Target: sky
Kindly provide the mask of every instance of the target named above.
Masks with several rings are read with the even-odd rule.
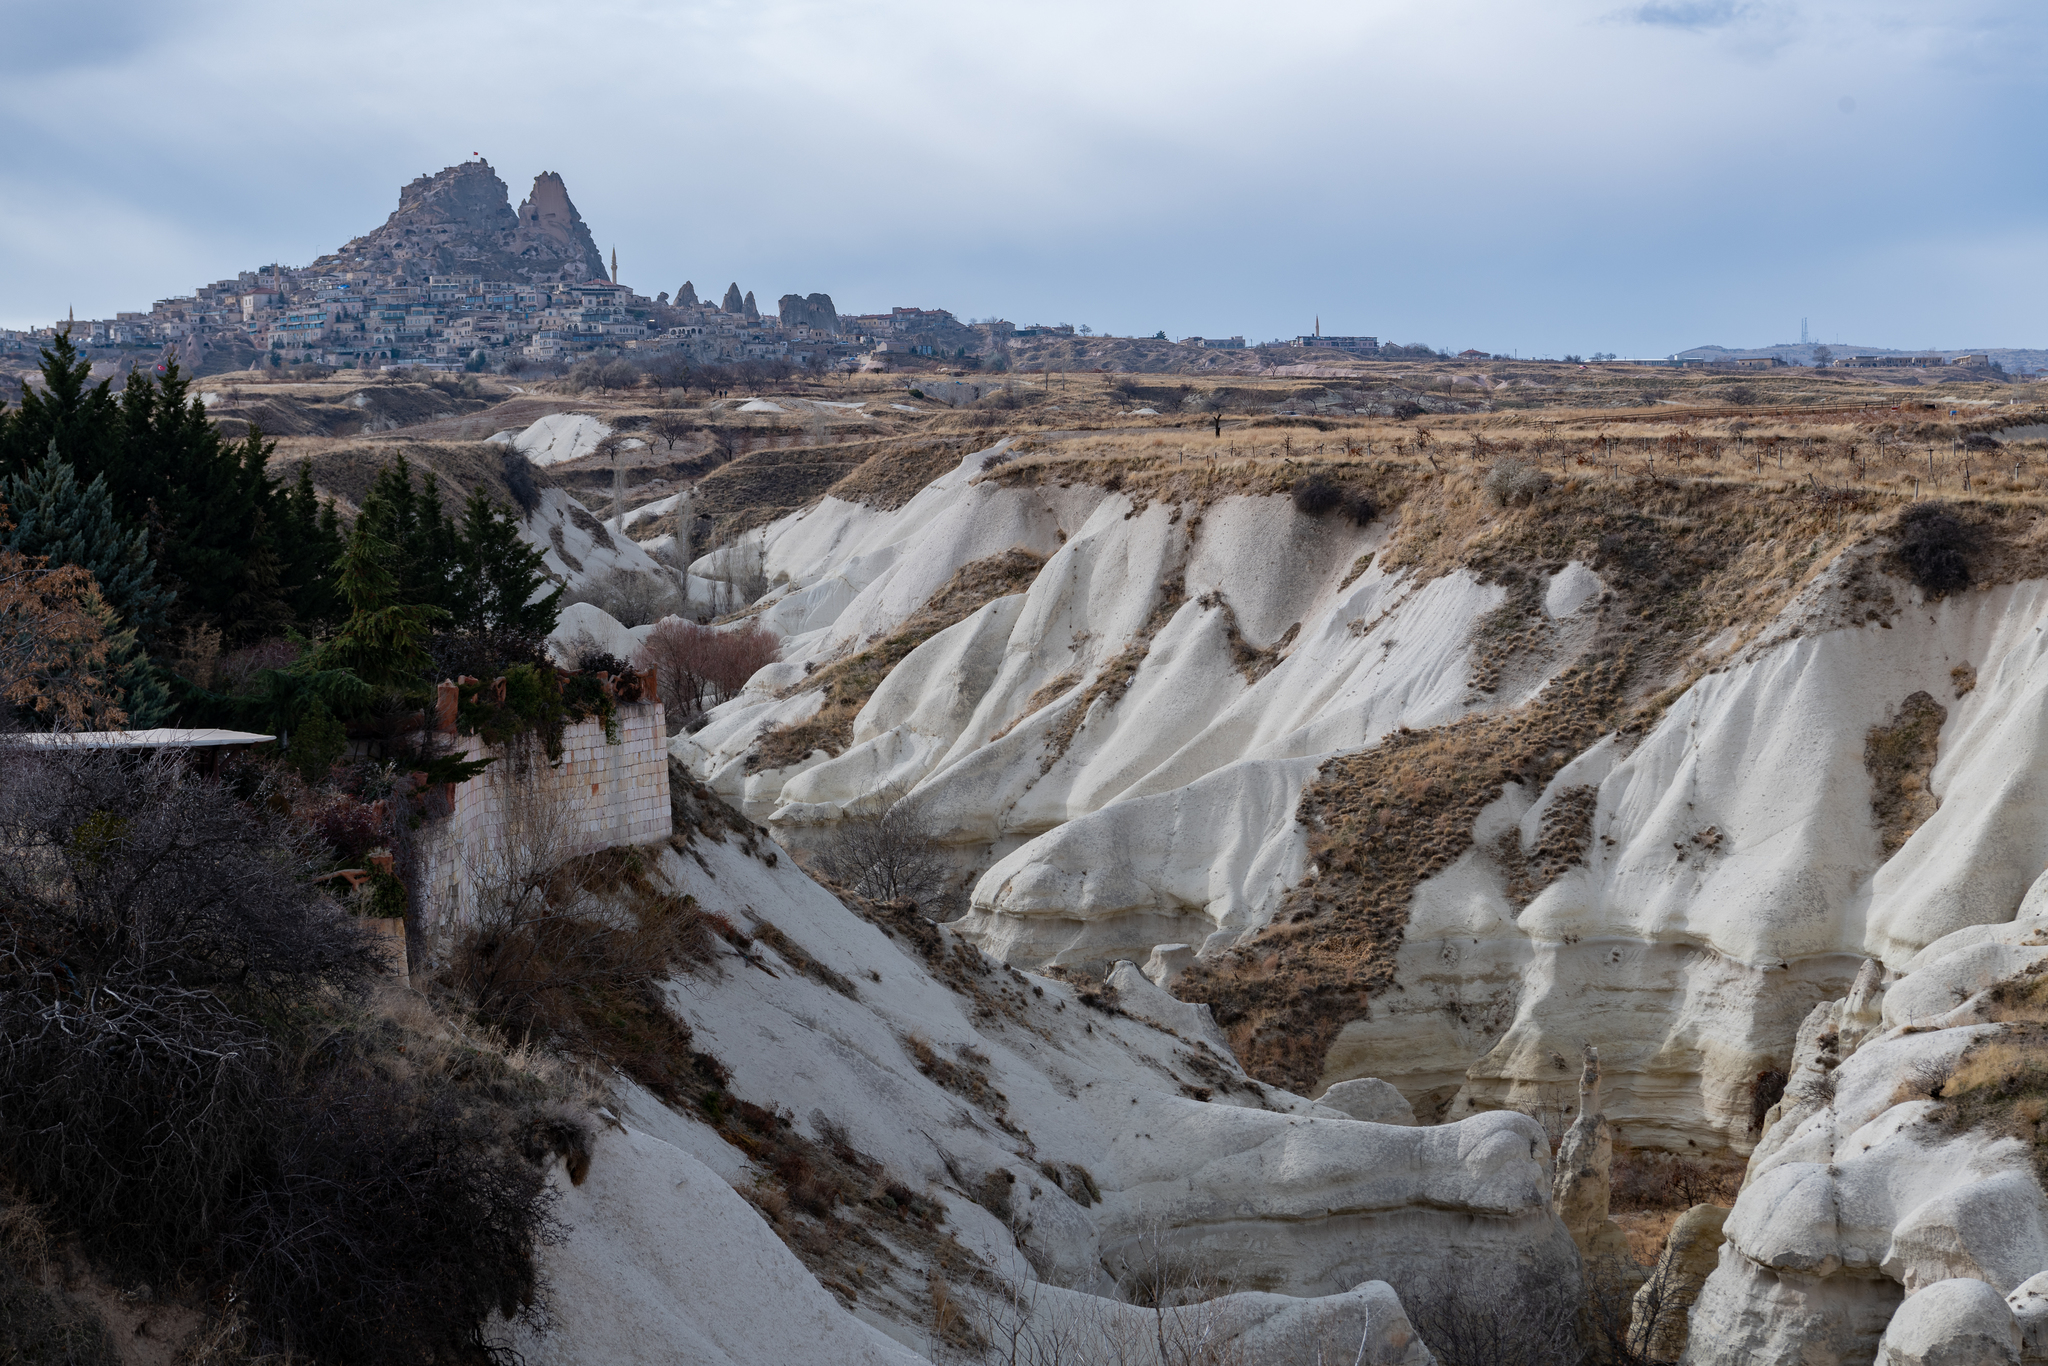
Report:
[[[1902,347],[2048,346],[2047,6],[2003,0],[1647,0],[1299,0],[1286,4],[1088,0],[641,0],[276,3],[0,0],[0,327],[107,316],[267,263],[303,264],[384,220],[404,182],[481,152],[520,198],[536,173],[556,170],[624,282],[641,290],[827,292],[843,313],[912,306],[1133,334],[1283,337],[1311,330],[1527,355],[1659,356],[1694,345],[1796,342],[1803,317],[1818,341]]]

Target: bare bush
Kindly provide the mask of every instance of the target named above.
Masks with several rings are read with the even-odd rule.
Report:
[[[1295,482],[1292,492],[1292,500],[1297,510],[1310,517],[1320,517],[1338,508],[1344,502],[1344,489],[1322,473],[1315,473]]]
[[[598,607],[623,625],[630,627],[648,624],[684,610],[686,606],[684,595],[676,580],[665,575],[619,568],[565,595],[563,605],[586,603]]]
[[[1484,478],[1484,486],[1497,505],[1503,507],[1529,504],[1551,487],[1551,476],[1534,464],[1517,459],[1510,458],[1494,462]]]
[[[766,551],[763,537],[757,533],[713,544],[706,554],[707,563],[702,573],[713,581],[713,611],[715,615],[726,615],[751,605],[765,595],[771,585],[765,567]]]
[[[517,1145],[521,1108],[433,1087],[377,1057],[386,1026],[363,1023],[357,1001],[382,960],[374,942],[308,883],[307,842],[270,814],[272,792],[257,782],[247,803],[171,758],[142,760],[62,748],[0,762],[0,1165],[91,1258],[118,1277],[233,1296],[257,1347],[320,1361],[385,1362],[474,1359],[487,1315],[544,1310],[533,1250],[552,1230],[544,1173]]]
[[[780,658],[781,641],[774,633],[750,621],[738,627],[721,629],[673,619],[658,623],[635,656],[636,667],[656,669],[661,694],[672,720],[685,721],[737,695],[755,672]]]
[[[927,903],[943,892],[951,870],[937,835],[937,825],[921,799],[887,792],[879,795],[870,811],[846,814],[813,857],[827,877],[859,895],[878,901]]]
[[[524,454],[516,451],[506,451],[502,463],[502,471],[509,495],[522,514],[530,516],[540,504],[540,492],[534,465]]]
[[[1583,1360],[1578,1327],[1579,1303],[1576,1286],[1549,1282],[1525,1268],[1507,1283],[1440,1285],[1402,1294],[1408,1317],[1441,1366],[1576,1366]]]

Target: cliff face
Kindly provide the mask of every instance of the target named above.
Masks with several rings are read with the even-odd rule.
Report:
[[[546,171],[536,177],[527,199],[519,207],[511,250],[523,260],[537,263],[557,261],[580,264],[587,279],[606,279],[607,274],[601,254],[583,220],[570,199],[560,174]]]
[[[314,264],[317,269],[373,268],[389,271],[411,270],[420,275],[468,273],[499,279],[527,279],[544,275],[575,279],[606,279],[601,255],[556,172],[537,176],[531,193],[515,214],[504,181],[481,159],[418,178],[401,189],[400,204],[383,225]]]
[[[1369,525],[1301,513],[1274,475],[1211,493],[1169,463],[1154,480],[975,455],[898,510],[829,499],[766,530],[766,574],[790,579],[761,610],[786,653],[684,745],[698,773],[784,827],[827,826],[878,791],[919,797],[972,877],[963,933],[1012,963],[1099,969],[1169,943],[1202,950],[1174,993],[1210,1004],[1251,1072],[1308,1094],[1355,1076],[1394,1082],[1426,1120],[1565,1099],[1580,1045],[1599,1047],[1609,1080],[1605,1112],[1625,1142],[1747,1150],[1756,1078],[1787,1067],[1798,1024],[1815,1002],[1841,994],[1866,956],[1897,966],[1950,930],[2008,920],[2048,855],[2048,807],[2040,803],[2043,578],[2038,534],[2023,517],[1980,513],[2005,568],[1966,592],[1931,598],[1901,576],[1889,555],[1892,512],[1847,518],[1817,501],[1707,483],[1564,481],[1527,507],[1500,508],[1457,478],[1380,476],[1383,514]],[[959,586],[1020,549],[1043,566],[979,598]]]

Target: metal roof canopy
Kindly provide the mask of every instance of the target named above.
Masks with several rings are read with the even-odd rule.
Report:
[[[136,731],[119,731],[36,733],[0,737],[0,744],[19,744],[44,748],[117,749],[164,748],[191,749],[275,743],[274,735],[219,729],[190,729],[156,728]]]

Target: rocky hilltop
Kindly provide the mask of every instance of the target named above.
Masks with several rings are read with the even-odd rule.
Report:
[[[383,225],[314,263],[312,269],[401,271],[409,267],[417,274],[476,274],[495,279],[607,279],[601,252],[567,193],[562,177],[553,171],[538,174],[526,199],[514,210],[507,187],[487,162],[480,159],[421,176],[401,189],[399,204]]]

